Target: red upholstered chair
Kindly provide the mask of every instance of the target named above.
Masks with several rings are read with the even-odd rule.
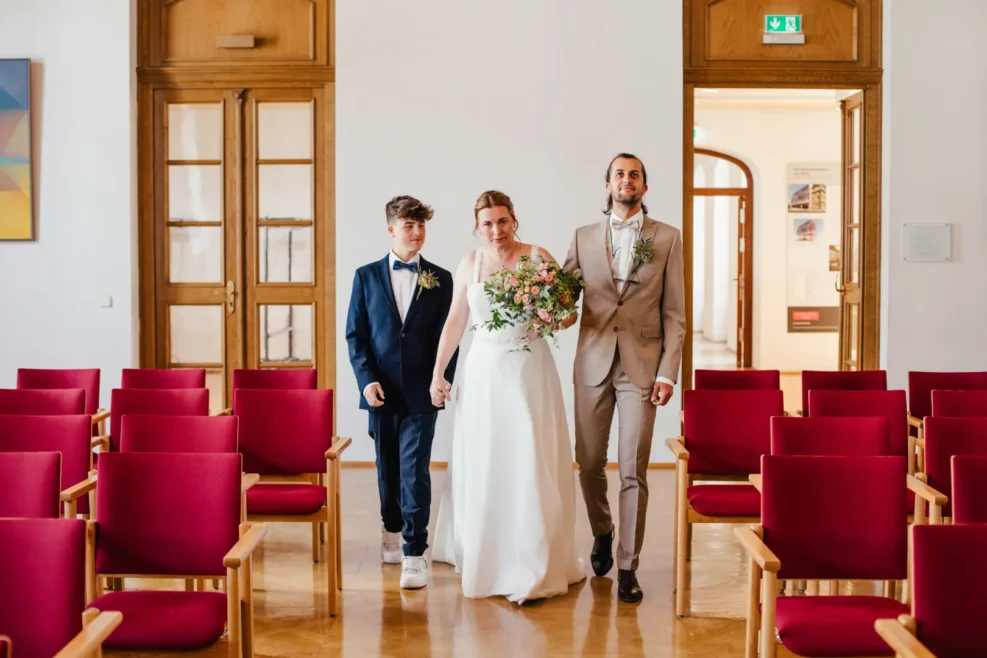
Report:
[[[78,513],[85,515],[90,514],[90,501],[88,495],[96,484],[87,482],[92,463],[90,427],[90,417],[84,414],[54,416],[16,415],[0,415],[0,453],[35,452],[56,452],[61,454],[59,480],[63,489],[59,498],[65,504],[64,515],[72,519]]]
[[[233,416],[178,416],[129,414],[122,417],[120,443],[120,452],[209,453],[237,453],[237,433],[238,419]],[[260,478],[255,474],[242,476],[242,492],[246,492]],[[245,521],[246,503],[241,501],[241,521]],[[218,590],[219,582],[214,580],[214,585]]]
[[[39,390],[23,389],[0,389],[0,415],[86,415],[86,394],[85,389],[63,389]]]
[[[694,389],[699,390],[780,390],[780,370],[723,370],[699,369],[694,372]]]
[[[913,525],[913,601],[911,613],[892,619],[877,620],[875,629],[897,656],[952,658],[966,658],[984,655],[987,644],[987,629],[982,615],[987,606],[987,563],[982,559],[987,550],[987,525]]]
[[[915,371],[908,373],[908,396],[909,426],[916,428],[918,437],[922,438],[923,421],[925,417],[933,415],[931,395],[933,390],[987,390],[987,371],[947,372]]]
[[[317,388],[317,369],[289,369],[233,369],[232,388],[234,392],[239,389],[286,390],[313,390]],[[232,414],[232,408],[228,408],[221,413],[227,415]]]
[[[766,456],[762,458],[761,526],[734,528],[734,532],[750,556],[751,573],[745,656],[756,657],[760,632],[761,657],[774,658],[778,652],[777,639],[790,652],[800,656],[871,656],[892,655],[874,630],[874,621],[907,613],[907,606],[890,597],[858,595],[778,596],[778,580],[904,580],[907,576],[907,534],[905,486],[906,461],[900,456]]]
[[[58,452],[0,452],[0,517],[23,518],[44,518],[55,519],[59,517],[59,504],[61,457]]]
[[[952,489],[952,458],[957,455],[987,456],[987,418],[933,417],[924,418],[925,448],[925,472],[918,476],[933,493],[935,500],[929,501],[927,518],[934,524],[942,523],[946,518],[952,517],[953,511],[948,497]],[[916,523],[924,522],[926,517],[926,503],[920,500],[916,502],[915,515]]]
[[[111,394],[111,416],[110,421],[109,450],[118,452],[122,428],[121,423],[125,414],[146,415],[207,416],[209,412],[209,391],[204,388],[186,388],[184,389],[114,389]]]
[[[197,389],[206,387],[206,372],[204,368],[195,368],[191,369],[122,369],[121,388],[126,389]]]
[[[140,652],[189,651],[211,646],[228,628],[228,654],[232,657],[252,655],[253,613],[250,555],[268,530],[264,524],[241,524],[241,456],[237,454],[109,453],[100,458],[97,520],[89,522],[88,536],[89,608],[123,612],[124,621],[107,643],[106,648]],[[138,590],[99,593],[101,578],[120,579],[123,575],[147,578],[225,578],[224,592]]]
[[[286,368],[284,369],[234,369],[232,380],[233,390],[242,389],[276,389],[280,390],[293,389],[313,390],[317,388],[317,369],[304,369]]]
[[[987,479],[987,457],[976,455],[954,455],[951,460],[952,488],[951,492],[952,518],[954,524],[977,523],[987,524],[987,489],[983,486]]]
[[[772,417],[784,415],[782,390],[739,391],[735,390],[686,390],[684,394],[684,436],[668,439],[666,444],[676,457],[676,477],[675,570],[673,582],[676,594],[676,614],[681,617],[688,614],[685,595],[687,589],[685,563],[691,556],[692,523],[755,523],[760,515],[760,496],[748,480],[749,475],[760,472],[760,456],[770,452],[770,423]],[[694,484],[704,480],[733,481],[737,484]]]
[[[0,519],[0,642],[0,656],[19,658],[50,658],[54,656],[79,656],[98,655],[99,647],[121,622],[120,612],[85,611],[85,585],[86,526],[83,520],[55,519]]]
[[[771,419],[771,455],[816,455],[875,456],[891,454],[887,421],[882,417],[776,417]]]
[[[976,391],[933,390],[931,394],[932,404],[931,416],[936,417],[972,417],[983,418],[987,417],[987,390]]]
[[[861,371],[819,371],[807,370],[802,372],[801,380],[802,386],[802,408],[796,411],[796,415],[804,415],[808,413],[809,405],[809,390],[841,390],[845,391],[862,390],[887,390],[887,373],[883,370]]]
[[[232,416],[225,417],[198,415],[191,416],[177,415],[128,414],[121,419],[120,452],[222,453],[237,453],[237,441],[238,419]]]
[[[109,412],[105,409],[100,408],[100,369],[38,369],[20,368],[17,372],[17,380],[16,387],[20,389],[84,389],[86,393],[85,413],[92,416],[93,428],[93,435],[100,435],[105,434],[105,421],[109,416]]]
[[[910,474],[915,472],[915,455],[914,444],[907,431],[907,412],[904,390],[826,390],[814,389],[809,392],[809,416],[842,417],[883,417],[888,421],[890,448],[892,454],[906,457]]]
[[[334,617],[337,607],[337,593],[341,586],[342,575],[340,477],[340,455],[350,442],[350,438],[338,438],[333,435],[333,406],[331,390],[273,390],[239,389],[234,392],[234,414],[239,420],[239,450],[244,455],[244,472],[261,475],[261,482],[250,488],[246,496],[248,520],[260,522],[296,522],[312,524],[313,561],[319,561],[319,524],[325,523],[328,531],[327,556],[329,611]],[[327,475],[326,487],[318,485],[318,474],[323,472]]]

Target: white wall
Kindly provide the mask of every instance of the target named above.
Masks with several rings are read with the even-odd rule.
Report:
[[[894,81],[884,102],[892,109],[885,116],[885,137],[888,142],[884,171],[890,192],[884,220],[889,239],[883,267],[889,272],[885,295],[888,305],[887,366],[890,386],[906,387],[908,370],[987,370],[987,350],[983,339],[987,318],[987,203],[983,193],[987,169],[987,42],[973,33],[961,32],[951,39],[935,37],[953,29],[958,16],[966,26],[987,24],[987,4],[976,0],[944,0],[934,3],[893,1],[885,11],[893,39],[886,40],[886,69]],[[906,264],[901,257],[900,241],[903,224],[917,222],[952,222],[952,262]]]
[[[576,226],[603,219],[605,169],[611,157],[622,149],[637,153],[648,167],[650,191],[645,199],[653,216],[681,227],[682,102],[681,4],[624,0],[602,4],[561,2],[428,0],[412,3],[371,1],[340,3],[337,8],[337,303],[337,335],[343,335],[353,269],[381,257],[389,250],[383,212],[385,202],[395,194],[413,194],[436,207],[423,255],[451,271],[465,252],[474,247],[472,206],[480,193],[491,188],[507,191],[516,204],[522,240],[541,244],[562,260]],[[366,413],[358,410],[358,393],[343,340],[337,347],[339,431],[356,439],[346,456],[352,460],[372,460],[373,446],[366,434]],[[667,460],[663,438],[678,434],[678,400],[658,413],[652,459]],[[570,417],[575,330],[568,332],[556,356]],[[432,459],[448,459],[452,413],[442,411]],[[616,457],[616,443],[611,441],[611,459]]]
[[[754,179],[754,244],[753,365],[758,368],[797,371],[805,369],[834,369],[837,358],[838,338],[837,333],[787,333],[787,286],[791,281],[787,264],[792,223],[787,210],[787,167],[790,162],[840,162],[840,113],[837,105],[829,109],[811,109],[763,106],[758,108],[713,106],[698,98],[696,110],[696,124],[701,127],[698,145],[739,157],[751,168]],[[828,231],[839,244],[839,208],[839,189],[831,191],[827,224]],[[736,270],[733,262],[729,275],[731,282]],[[834,290],[833,305],[839,300]]]
[[[32,104],[35,202],[37,242],[0,242],[0,387],[13,387],[18,366],[53,367],[103,367],[102,401],[109,402],[109,389],[119,384],[119,369],[137,363],[136,191],[135,168],[135,95],[131,0],[95,0],[83,3],[68,3],[55,0],[0,0],[0,58],[32,58]],[[112,308],[100,307],[105,296],[112,296]]]

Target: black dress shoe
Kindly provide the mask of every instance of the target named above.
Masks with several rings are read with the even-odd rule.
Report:
[[[628,603],[636,603],[643,599],[643,592],[636,578],[636,571],[622,569],[618,571],[618,595],[621,601]]]
[[[614,529],[613,528],[605,535],[596,536],[594,542],[591,554],[591,565],[596,575],[601,577],[607,574],[612,568],[614,563],[612,551],[612,547],[614,536]]]

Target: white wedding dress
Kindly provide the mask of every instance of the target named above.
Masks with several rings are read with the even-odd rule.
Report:
[[[479,280],[482,250],[477,250],[472,283],[468,286],[467,297],[475,336],[461,371],[461,390],[455,415],[452,454],[437,517],[432,560],[451,563],[462,576],[463,595],[474,598],[501,596],[518,603],[567,593],[569,585],[585,579],[585,567],[576,550],[574,534],[575,490],[572,451],[559,374],[550,347],[543,338],[532,343],[530,352],[518,351],[517,338],[523,334],[523,327],[508,327],[492,332],[481,325],[492,317],[491,305]]]

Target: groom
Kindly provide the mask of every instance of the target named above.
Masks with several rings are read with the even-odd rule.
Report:
[[[350,359],[362,396],[360,408],[369,411],[369,435],[374,438],[382,521],[382,562],[402,564],[401,588],[414,589],[426,586],[428,566],[425,556],[431,499],[430,456],[438,409],[432,404],[429,389],[441,332],[450,308],[453,294],[453,276],[446,270],[425,261],[419,254],[425,240],[426,224],[433,216],[433,209],[411,196],[396,196],[386,206],[387,229],[394,246],[386,257],[356,270],[349,307],[346,331]],[[453,355],[444,377],[452,382],[458,356]]]
[[[648,217],[642,199],[648,187],[644,164],[632,154],[621,153],[612,160],[606,174],[607,220],[577,229],[564,266],[570,270],[581,268],[586,283],[574,369],[575,401],[575,451],[580,470],[580,480],[594,538],[591,563],[597,576],[608,574],[614,563],[612,547],[615,531],[608,502],[606,469],[609,438],[615,407],[618,415],[618,456],[620,480],[617,561],[619,598],[633,604],[644,596],[635,576],[644,535],[648,494],[647,473],[657,406],[668,404],[678,374],[685,332],[685,301],[682,240],[678,229]]]

